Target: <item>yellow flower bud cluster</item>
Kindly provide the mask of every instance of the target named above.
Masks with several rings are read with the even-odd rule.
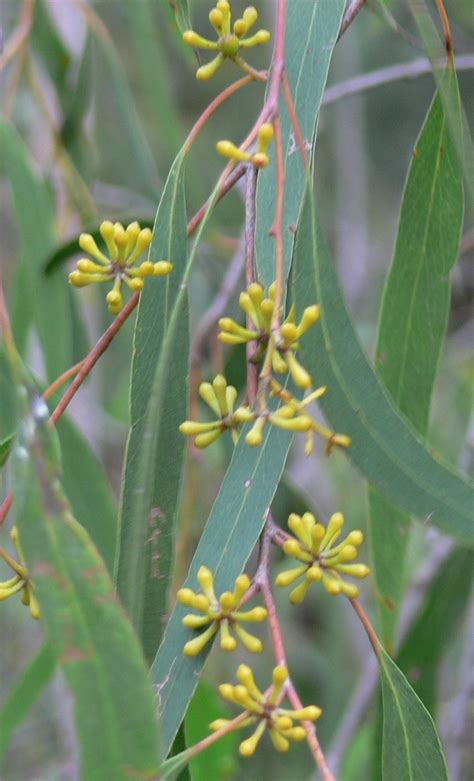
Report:
[[[219,374],[214,379],[212,383],[205,382],[200,384],[199,393],[202,399],[217,416],[216,420],[209,422],[201,422],[188,420],[181,423],[179,428],[182,434],[195,437],[195,445],[199,448],[207,447],[220,437],[225,431],[230,430],[235,445],[238,438],[238,430],[242,423],[253,420],[255,416],[249,406],[241,406],[234,410],[235,403],[237,398],[237,391],[235,387],[227,384],[225,377]]]
[[[239,750],[242,756],[248,757],[253,755],[263,734],[267,731],[276,750],[283,753],[289,750],[291,741],[299,742],[305,739],[306,731],[302,725],[294,722],[313,721],[319,718],[322,712],[319,707],[312,705],[297,710],[284,708],[279,705],[288,676],[288,669],[283,666],[274,667],[272,685],[269,691],[264,693],[257,687],[251,668],[244,664],[240,664],[236,674],[238,685],[224,683],[219,686],[220,695],[226,700],[242,708],[249,715],[236,728],[257,725],[252,735],[240,743]],[[229,723],[228,719],[218,719],[210,724],[211,730],[217,731]]]
[[[0,556],[8,565],[15,574],[6,581],[0,582],[0,601],[4,600],[17,593],[22,592],[22,596],[21,600],[23,604],[28,606],[32,617],[38,620],[41,616],[41,611],[25,566],[24,561],[19,542],[18,530],[14,526],[11,531],[10,536],[15,547],[19,558],[19,562],[15,561],[7,552],[0,548]]]
[[[282,572],[276,577],[276,585],[285,587],[302,578],[304,579],[290,592],[290,600],[294,605],[302,602],[310,585],[314,582],[321,581],[330,595],[343,594],[352,599],[358,596],[358,588],[352,583],[345,581],[342,576],[346,575],[361,579],[366,577],[370,571],[366,565],[359,563],[352,563],[358,556],[358,547],[363,541],[363,533],[359,530],[351,531],[343,541],[336,545],[344,524],[344,515],[339,512],[333,514],[329,520],[327,527],[317,522],[313,514],[308,512],[301,516],[291,513],[287,524],[296,537],[289,537],[282,547],[286,554],[302,562],[299,566]]]
[[[209,14],[209,20],[218,37],[215,41],[205,38],[190,30],[183,32],[183,41],[192,47],[219,52],[215,58],[205,65],[201,66],[196,73],[196,78],[200,80],[209,80],[221,66],[225,59],[230,59],[246,71],[250,68],[239,54],[239,50],[248,48],[267,43],[270,39],[270,32],[262,29],[249,37],[244,37],[255,24],[258,18],[257,10],[252,6],[245,9],[243,16],[235,21],[231,30],[231,9],[228,0],[219,0]]]
[[[220,629],[220,646],[222,650],[230,652],[235,650],[237,646],[237,639],[231,633],[231,629],[249,652],[260,653],[263,647],[262,642],[240,626],[241,622],[261,623],[267,618],[267,611],[264,607],[258,606],[246,611],[238,609],[251,584],[249,577],[243,573],[235,581],[233,592],[223,592],[219,598],[215,595],[213,574],[207,567],[201,566],[196,576],[203,593],[197,593],[189,588],[183,588],[178,591],[177,598],[180,603],[197,611],[203,615],[190,613],[183,617],[183,625],[190,629],[201,629],[206,627],[202,633],[186,643],[184,650],[185,656],[197,656]]]
[[[271,334],[272,319],[274,314],[274,299],[276,282],[272,284],[266,292],[262,285],[254,281],[245,292],[240,293],[239,302],[240,306],[254,326],[254,330],[245,328],[230,318],[221,318],[219,322],[220,332],[218,338],[223,343],[233,345],[254,341],[258,342],[260,350],[260,358],[263,352],[262,348],[268,344]],[[279,374],[290,372],[295,383],[299,388],[307,389],[311,387],[311,378],[308,372],[301,365],[296,358],[295,353],[299,348],[298,340],[305,334],[307,330],[319,320],[320,314],[320,309],[318,305],[312,305],[304,309],[300,322],[295,324],[295,307],[291,307],[290,312],[280,328],[279,340],[273,353],[273,371]]]
[[[76,268],[69,276],[69,283],[77,287],[83,287],[93,283],[114,281],[113,287],[106,296],[108,308],[112,314],[116,314],[122,309],[123,303],[121,288],[123,282],[133,291],[139,291],[143,289],[145,277],[169,275],[173,265],[167,261],[155,262],[145,261],[135,268],[136,262],[151,243],[153,236],[151,229],[141,229],[138,222],[133,222],[125,229],[122,223],[105,221],[100,226],[100,234],[107,248],[108,256],[100,250],[92,235],[85,233],[81,234],[79,241],[81,249],[93,257],[96,262],[83,257],[76,263]]]
[[[273,138],[273,126],[269,123],[265,123],[260,126],[258,133],[257,148],[253,154],[248,153],[236,146],[231,141],[225,140],[219,141],[216,146],[218,153],[225,157],[232,159],[239,162],[247,162],[253,165],[257,168],[262,168],[268,166],[269,162],[269,157],[267,153],[268,148]]]

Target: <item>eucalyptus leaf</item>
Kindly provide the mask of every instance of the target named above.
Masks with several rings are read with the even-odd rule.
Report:
[[[304,307],[319,302],[321,309],[321,321],[302,340],[301,349],[303,361],[317,385],[326,385],[327,391],[320,401],[323,410],[335,429],[351,437],[352,445],[346,452],[357,467],[387,498],[417,517],[434,525],[469,545],[474,545],[474,491],[466,479],[440,462],[425,448],[414,431],[393,405],[369,363],[359,343],[343,299],[335,269],[315,216],[312,189],[308,184],[307,196],[299,224],[294,256],[293,291],[298,315]]]
[[[185,442],[178,425],[186,418],[189,341],[187,295],[181,288],[187,260],[187,241],[184,187],[184,158],[180,154],[170,172],[157,213],[150,256],[154,262],[166,259],[173,263],[173,271],[163,279],[149,280],[141,296],[135,328],[131,388],[131,426],[126,451],[119,521],[119,537],[116,579],[118,591],[142,642],[146,657],[151,663],[158,647],[167,610],[168,588],[173,559],[174,532],[181,486]]]
[[[10,740],[16,729],[23,723],[31,708],[52,678],[57,666],[57,660],[48,645],[43,645],[35,655],[14,686],[7,699],[0,711],[0,763],[4,756]]]
[[[457,257],[463,221],[463,201],[462,174],[440,95],[436,93],[414,149],[403,199],[394,256],[386,282],[380,315],[376,359],[376,369],[396,405],[423,437],[427,434],[431,398],[448,319],[451,289],[450,273]],[[371,542],[383,638],[386,643],[392,644],[403,589],[405,552],[409,537],[409,517],[394,507],[374,489],[370,491]],[[456,79],[453,71],[447,71],[445,81],[450,83],[449,88],[457,92]]]
[[[25,409],[14,453],[13,480],[16,519],[22,551],[35,595],[39,602],[48,643],[55,658],[63,670],[72,693],[81,761],[81,777],[93,781],[111,778],[121,781],[135,777],[154,779],[158,771],[158,727],[155,717],[154,701],[139,644],[131,626],[116,598],[113,586],[104,563],[87,533],[74,518],[59,481],[60,468],[59,449],[55,431],[48,424],[48,409],[34,387],[23,376],[21,390]]]
[[[383,703],[383,736],[382,765],[383,781],[425,781],[429,779],[436,781],[448,781],[447,769],[440,742],[431,716],[411,687],[403,674],[381,646],[379,656]]]
[[[288,78],[297,117],[309,156],[313,154],[320,109],[334,47],[337,41],[346,0],[314,0],[314,2],[287,2],[285,48],[286,74]],[[285,167],[285,197],[283,221],[283,232],[285,265],[285,276],[289,272],[296,226],[304,195],[305,186],[304,165],[295,138],[293,127],[282,95],[280,99],[282,137]],[[271,148],[270,165],[259,172],[256,206],[256,232],[255,243],[257,275],[260,282],[268,287],[275,278],[274,242],[269,237],[275,214],[276,191],[275,154]]]

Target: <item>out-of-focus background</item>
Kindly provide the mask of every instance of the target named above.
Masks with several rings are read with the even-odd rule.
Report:
[[[182,44],[167,0],[0,0],[0,68],[1,113],[15,125],[54,196],[58,247],[102,220],[152,220],[168,168],[191,126],[215,94],[237,75],[229,63],[208,83],[195,82],[195,55]],[[395,0],[384,5],[400,27],[397,32],[368,4],[334,51],[326,103],[321,114],[315,166],[318,197],[324,223],[360,339],[372,356],[383,283],[391,260],[402,192],[412,150],[435,88],[431,74],[398,80],[347,97],[347,79],[424,57],[406,2]],[[336,750],[341,723],[354,689],[370,672],[367,644],[346,603],[315,589],[300,609],[289,608],[287,594],[276,594],[291,664],[304,701],[317,703],[325,710],[317,731],[324,748]],[[441,362],[433,406],[430,443],[444,458],[468,471],[473,467],[474,441],[472,418],[465,436],[472,390],[472,294],[474,289],[472,213],[467,213],[460,259],[454,271],[449,334]],[[128,394],[133,322],[127,323],[71,406],[71,415],[106,470],[117,497],[128,422]],[[67,781],[77,778],[76,750],[68,690],[59,675],[43,694],[13,739],[0,772],[1,781]],[[367,528],[367,486],[341,452],[326,458],[320,444],[308,460],[297,441],[274,508],[278,522],[284,525],[289,511],[311,509],[324,518],[342,509],[349,527]],[[472,694],[473,624],[465,610],[435,672],[438,721],[453,781],[466,781],[473,776],[466,750],[469,722],[464,700]],[[194,214],[212,188],[223,165],[214,148],[220,138],[242,141],[258,113],[264,88],[256,83],[238,94],[221,108],[199,137],[187,166],[188,215]],[[229,266],[241,250],[242,194],[238,187],[216,209],[191,280],[192,334],[196,331]],[[181,580],[228,463],[230,445],[221,441],[205,453],[190,451],[180,530],[176,583]],[[0,705],[41,643],[42,631],[16,599],[0,604]],[[251,761],[240,760],[234,746],[231,761],[222,761],[215,779],[271,779],[277,781],[311,778],[312,761],[305,747],[295,747],[283,763],[267,744]],[[467,117],[473,117],[474,22],[470,0],[445,0],[462,69],[458,74]],[[70,301],[78,361],[110,322],[101,291],[94,287],[73,292]],[[19,255],[19,235],[9,185],[1,170],[2,153],[0,148],[0,265],[10,305]],[[375,705],[355,731],[339,777],[344,781],[378,780],[370,759],[377,737]],[[225,365],[228,379],[242,387],[244,367],[237,356],[229,356],[212,334],[199,351],[192,375],[192,388]],[[409,568],[412,600],[416,600],[419,550],[444,544],[427,526],[416,527]],[[204,672],[207,683],[232,679],[235,662],[213,652]],[[221,713],[218,701],[208,714],[210,695],[203,689],[203,703],[194,704],[190,733],[202,736],[205,723]],[[194,29],[207,36],[210,0],[189,0]],[[33,336],[29,345],[30,364],[44,380],[44,359]],[[274,0],[258,1],[261,25],[273,29]],[[269,64],[270,48],[251,49],[251,64],[263,68]],[[266,656],[253,661],[257,673],[266,681],[271,663]],[[65,297],[71,296],[66,277],[71,261],[52,272],[61,278]],[[10,433],[11,421],[5,406],[0,416],[0,438]],[[369,581],[362,596],[370,608],[374,600]],[[247,4],[233,0],[236,14]],[[237,313],[235,294],[228,311]],[[90,487],[86,482],[79,488],[86,497]],[[370,557],[365,543],[361,560]]]

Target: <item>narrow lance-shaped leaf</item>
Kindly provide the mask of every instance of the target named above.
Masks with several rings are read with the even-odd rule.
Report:
[[[321,406],[334,428],[352,437],[352,445],[346,453],[364,475],[386,496],[417,517],[424,519],[469,545],[474,545],[474,491],[465,479],[430,455],[411,427],[403,419],[393,405],[370,365],[359,343],[345,306],[336,272],[315,217],[312,190],[308,187],[307,196],[299,224],[295,249],[293,282],[294,298],[298,311],[318,300],[321,307],[321,327],[310,332],[302,343],[303,359],[315,382],[328,386],[327,394],[321,399]]]
[[[72,516],[68,502],[59,482],[59,459],[56,435],[48,423],[48,409],[30,383],[21,387],[29,408],[23,419],[16,447],[13,473],[16,517],[22,551],[35,595],[39,602],[50,648],[62,668],[72,693],[81,759],[81,777],[93,781],[101,781],[105,778],[127,781],[133,777],[153,780],[158,774],[158,730],[152,693],[140,648],[133,630],[116,598],[111,580],[104,564],[88,535]]]
[[[270,427],[262,444],[258,449],[250,448],[244,441],[245,431],[241,434],[230,464],[195,553],[185,585],[193,588],[197,587],[196,575],[200,566],[205,565],[214,572],[217,593],[233,588],[235,579],[242,571],[258,539],[284,467],[291,439],[287,433]],[[196,657],[184,657],[182,648],[190,638],[189,630],[182,626],[182,619],[188,608],[178,603],[171,614],[163,640],[152,667],[152,677],[158,697],[162,727],[162,750],[165,757],[183,719],[199,678],[199,674],[207,657],[207,649]]]
[[[429,713],[411,687],[403,674],[384,649],[380,646],[379,657],[383,703],[383,736],[382,765],[383,781],[425,781],[431,779],[438,781],[448,781],[447,768],[435,726]]]
[[[181,289],[186,263],[187,238],[184,187],[184,157],[180,154],[171,169],[156,216],[153,241],[150,250],[150,257],[153,262],[168,260],[173,263],[173,272],[164,278],[148,281],[141,296],[135,330],[131,388],[131,427],[126,452],[120,511],[116,579],[118,591],[142,642],[146,657],[151,663],[158,647],[167,610],[168,587],[172,565],[174,530],[180,493],[185,443],[178,426],[186,418],[189,341],[187,294]],[[167,342],[172,314],[178,326],[173,329],[172,345]]]
[[[293,98],[296,113],[309,155],[313,153],[320,109],[333,50],[336,44],[346,0],[315,0],[315,2],[287,2],[285,46],[285,68]],[[285,163],[285,197],[283,223],[283,232],[285,256],[285,274],[289,272],[294,241],[295,230],[303,199],[305,183],[303,162],[296,141],[292,125],[282,94],[280,100],[282,137]],[[259,281],[268,286],[275,278],[274,243],[268,237],[274,220],[276,192],[275,181],[275,156],[271,149],[271,164],[260,172],[257,190],[256,234],[256,262]]]
[[[431,396],[446,329],[449,309],[451,284],[450,273],[457,256],[463,220],[462,174],[441,99],[437,92],[430,108],[414,150],[403,199],[394,257],[387,279],[381,308],[376,355],[376,368],[397,407],[410,421],[422,436],[427,434]],[[403,589],[405,551],[408,540],[409,517],[390,504],[376,490],[370,490],[371,541],[383,640],[391,646]],[[448,87],[457,93],[455,73],[450,69],[444,77]]]
[[[0,764],[11,738],[15,731],[24,721],[32,707],[52,678],[57,666],[56,659],[48,645],[43,645],[33,658],[14,686],[0,712]]]
[[[37,326],[45,361],[48,379],[52,381],[72,364],[72,337],[65,280],[60,277],[46,279],[42,272],[43,262],[55,244],[54,227],[54,215],[49,191],[35,170],[27,148],[13,126],[3,120],[0,124],[0,147],[2,154],[0,161],[11,184],[17,222],[21,254],[21,261],[18,267],[14,290],[13,319],[13,328],[20,352],[26,348],[28,333],[33,320]]]

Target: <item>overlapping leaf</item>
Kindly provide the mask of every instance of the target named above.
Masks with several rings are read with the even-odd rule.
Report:
[[[186,582],[192,589],[197,587],[196,574],[201,565],[206,565],[214,572],[217,592],[232,589],[235,578],[242,572],[258,538],[285,464],[291,437],[285,432],[271,428],[266,434],[264,441],[258,449],[250,449],[241,436],[195,553]],[[185,607],[178,604],[174,609],[169,620],[163,641],[152,667],[152,675],[159,699],[162,728],[162,751],[167,754],[198,682],[200,672],[207,656],[205,652],[194,658],[185,658],[182,649],[189,637],[189,630],[182,626],[182,618],[187,611]]]
[[[309,156],[314,148],[320,108],[333,50],[337,40],[346,0],[316,0],[312,2],[288,2],[287,9],[285,51],[286,71],[298,120]],[[303,163],[296,142],[291,120],[285,108],[284,98],[280,96],[282,137],[285,163],[285,199],[283,225],[286,273],[288,273],[291,261],[295,230],[303,199],[305,182]],[[256,259],[258,279],[267,286],[275,279],[274,242],[268,238],[274,220],[276,191],[274,153],[270,165],[260,173],[257,190],[256,245]]]
[[[185,444],[178,425],[186,418],[189,340],[187,301],[184,278],[186,259],[187,240],[183,174],[184,158],[180,154],[170,172],[157,213],[150,253],[153,261],[168,260],[174,264],[172,273],[164,279],[149,280],[141,296],[135,331],[131,391],[131,428],[127,444],[119,523],[119,543],[116,578],[118,591],[140,637],[148,660],[153,661],[162,633],[163,621],[167,608],[168,585],[172,564],[174,532],[181,482]]]
[[[386,283],[380,316],[378,340],[376,351],[376,368],[397,407],[410,421],[423,437],[427,432],[431,397],[448,318],[451,284],[450,273],[457,257],[463,218],[462,173],[439,93],[437,93],[429,110],[420,135],[416,143],[403,199],[394,257]],[[404,555],[408,540],[409,518],[388,502],[373,489],[370,494],[371,542],[384,641],[391,644],[402,592]],[[454,71],[447,71],[445,80],[453,91],[458,93]]]
[[[466,480],[431,456],[411,428],[399,414],[389,399],[371,367],[359,343],[344,303],[336,273],[314,214],[312,190],[308,188],[306,200],[299,224],[295,249],[293,283],[294,297],[298,310],[318,300],[322,311],[320,327],[313,329],[302,342],[303,359],[315,382],[327,386],[328,391],[321,401],[321,406],[334,428],[352,437],[352,446],[347,452],[354,463],[373,485],[394,502],[415,516],[435,525],[467,544],[474,545],[473,489]]]
[[[158,732],[153,698],[140,648],[133,630],[116,598],[111,580],[105,566],[89,536],[74,518],[59,482],[58,447],[54,430],[48,426],[48,409],[33,387],[27,383],[22,396],[28,399],[28,410],[23,419],[15,450],[14,485],[16,519],[25,560],[41,609],[50,649],[63,670],[72,693],[81,759],[81,777],[96,781],[111,778],[122,781],[135,777],[155,779],[158,771]]]
[[[72,365],[72,334],[65,287],[66,283],[61,277],[45,279],[42,270],[43,262],[54,246],[54,215],[49,191],[35,170],[27,149],[17,132],[11,124],[4,120],[0,124],[0,146],[2,153],[0,160],[10,181],[12,190],[21,252],[21,260],[17,270],[13,308],[13,327],[19,351],[25,350],[28,333],[33,320],[38,330],[47,370],[48,379],[52,380]]]

